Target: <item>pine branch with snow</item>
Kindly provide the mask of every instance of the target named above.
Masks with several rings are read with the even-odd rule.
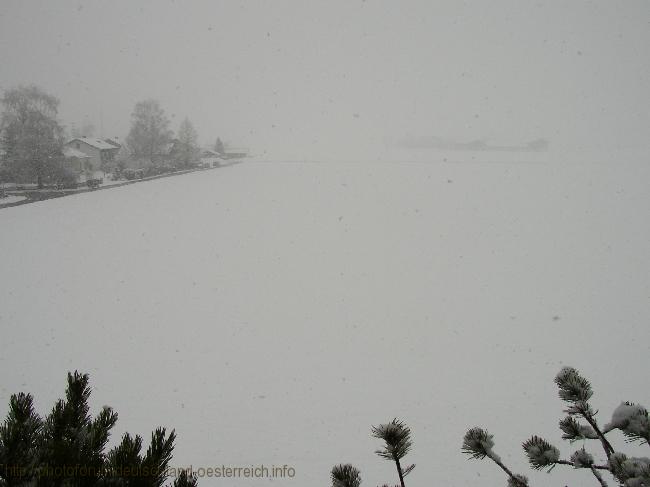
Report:
[[[555,383],[558,385],[560,398],[567,402],[576,403],[586,402],[592,397],[593,393],[590,382],[580,375],[577,370],[571,367],[565,367],[555,376]]]
[[[650,485],[650,459],[644,457],[640,458],[628,457],[624,454],[617,452],[611,456],[608,463],[611,472],[621,484],[627,487],[640,487]]]
[[[383,448],[374,452],[381,457],[395,463],[401,485],[393,486],[385,484],[381,487],[405,487],[404,478],[414,470],[416,464],[412,464],[405,467],[401,466],[401,461],[412,448],[411,431],[405,424],[395,418],[389,423],[380,425],[372,428],[372,436],[380,439],[384,441]],[[359,487],[361,480],[359,472],[356,468],[349,464],[340,464],[333,467],[331,473],[332,487]]]
[[[575,468],[591,468],[594,464],[594,459],[592,454],[586,451],[583,446],[583,448],[574,452],[570,458],[570,460],[573,464]]]
[[[198,487],[198,482],[196,474],[188,473],[188,470],[182,469],[179,474],[174,480],[171,487]]]
[[[614,429],[619,429],[631,441],[639,441],[646,444],[650,443],[650,420],[648,412],[643,406],[628,402],[623,402],[614,410],[611,421],[605,425],[603,431],[606,433]]]
[[[555,382],[559,389],[559,395],[561,399],[568,403],[568,407],[565,411],[571,416],[580,416],[585,419],[601,443],[608,458],[615,451],[598,426],[595,417],[597,413],[591,406],[588,401],[592,398],[593,392],[590,382],[579,373],[575,368],[569,367],[565,367],[555,376]]]
[[[564,432],[562,438],[571,441],[590,439],[599,439],[598,435],[590,425],[582,425],[572,416],[568,416],[559,422],[560,429]]]
[[[411,435],[411,430],[402,422],[395,418],[389,423],[380,425],[376,427],[372,427],[372,435],[384,441],[384,448],[375,452],[381,457],[395,462],[401,486],[405,487],[404,477],[414,469],[415,465],[411,465],[404,470],[401,465],[401,460],[410,450],[412,446]]]
[[[479,427],[474,427],[466,433],[463,441],[462,452],[468,455],[473,459],[483,460],[485,457],[494,458],[494,453],[492,449],[494,446],[493,435],[490,434],[485,430]]]
[[[538,470],[547,468],[549,472],[557,465],[563,465],[578,469],[589,470],[601,487],[608,487],[602,473],[609,472],[622,487],[650,487],[650,459],[645,457],[629,457],[615,450],[605,435],[615,429],[621,430],[628,440],[650,443],[650,415],[643,406],[628,402],[621,403],[614,411],[610,422],[601,429],[595,418],[597,411],[588,403],[593,395],[593,390],[589,381],[574,368],[565,367],[555,376],[555,382],[558,386],[560,398],[568,404],[565,411],[569,414],[559,422],[562,438],[571,442],[579,440],[598,440],[602,445],[608,459],[606,465],[597,465],[592,453],[588,452],[584,446],[572,454],[569,460],[562,460],[560,450],[543,438],[536,435],[524,442],[522,446],[532,468]],[[474,459],[490,458],[508,474],[508,487],[528,487],[528,479],[513,473],[502,463],[500,457],[493,451],[494,443],[493,437],[485,429],[474,427],[466,433],[463,441],[462,452]],[[588,424],[580,423],[580,417]]]
[[[514,474],[513,476],[508,478],[507,485],[507,487],[528,487],[528,478],[522,475],[518,474]]]
[[[494,445],[493,436],[486,430],[479,427],[473,427],[464,436],[462,448],[462,452],[470,456],[470,459],[476,459],[481,460],[485,458],[489,458],[501,468],[508,476],[508,487],[528,487],[528,479],[524,476],[519,474],[515,474],[504,464],[499,456],[493,450]]]
[[[332,487],[359,487],[361,483],[361,479],[359,470],[350,464],[341,464],[333,467],[331,473]]]
[[[522,445],[528,459],[532,467],[539,470],[548,467],[552,467],[558,463],[560,459],[560,451],[544,439],[537,436],[533,436]]]

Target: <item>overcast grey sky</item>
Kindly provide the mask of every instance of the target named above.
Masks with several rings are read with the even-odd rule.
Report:
[[[648,151],[650,118],[650,2],[644,0],[619,2],[439,1],[159,1],[2,0],[0,7],[0,89],[33,82],[61,98],[60,118],[69,126],[90,119],[105,136],[126,136],[134,103],[149,96],[159,100],[171,118],[174,131],[185,115],[197,126],[202,143],[212,143],[217,136],[270,157],[335,158],[345,153],[371,156],[387,139],[418,135],[438,135],[462,140],[482,138],[498,142],[521,142],[545,136],[556,145],[599,146],[612,151],[618,146]]]

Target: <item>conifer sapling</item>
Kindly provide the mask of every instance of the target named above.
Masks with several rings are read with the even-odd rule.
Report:
[[[400,461],[410,450],[412,446],[411,435],[410,429],[400,421],[395,418],[389,423],[380,425],[372,428],[372,432],[373,436],[384,441],[384,445],[383,449],[375,451],[379,456],[395,463],[399,478],[401,487],[405,487],[404,478],[414,469],[415,465],[411,465],[403,470]]]

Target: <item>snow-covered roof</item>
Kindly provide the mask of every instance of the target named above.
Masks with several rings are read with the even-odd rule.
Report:
[[[105,142],[114,146],[119,149],[120,148],[123,146],[118,142],[112,139],[105,139]]]
[[[202,153],[203,156],[206,157],[214,157],[221,158],[222,156],[221,154],[213,150],[209,149],[204,149]]]
[[[88,137],[79,137],[71,140],[68,144],[75,142],[82,142],[87,144],[93,147],[101,150],[110,149],[116,149],[117,147],[101,139]]]
[[[74,148],[70,147],[65,147],[63,151],[65,157],[87,158],[90,158],[90,156]]]

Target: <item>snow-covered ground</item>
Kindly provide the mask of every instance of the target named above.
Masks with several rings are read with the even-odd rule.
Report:
[[[9,195],[3,198],[0,198],[0,206],[16,203],[25,200],[26,198],[25,196],[17,195]]]
[[[397,480],[392,465],[372,453],[381,445],[370,436],[370,426],[399,417],[413,428],[414,448],[406,460],[417,464],[406,485],[505,485],[505,478],[494,464],[466,460],[459,450],[465,430],[479,424],[495,434],[496,450],[510,467],[529,476],[535,485],[595,485],[589,474],[556,468],[551,476],[529,470],[519,444],[533,433],[541,434],[570,454],[557,426],[563,410],[552,379],[562,365],[574,365],[592,380],[603,424],[622,399],[650,404],[647,367],[650,344],[650,225],[650,167],[639,160],[579,163],[545,154],[468,157],[459,152],[443,162],[303,164],[259,161],[5,209],[0,214],[2,257],[0,261],[0,335],[0,414],[4,417],[11,392],[32,391],[43,414],[62,395],[67,371],[77,369],[91,374],[94,411],[109,403],[120,415],[113,442],[125,431],[146,435],[159,424],[176,428],[178,436],[174,465],[291,465],[297,476],[270,482],[282,486],[328,485],[331,465],[348,461],[360,468],[366,487]],[[267,479],[202,479],[199,485],[268,485]]]

